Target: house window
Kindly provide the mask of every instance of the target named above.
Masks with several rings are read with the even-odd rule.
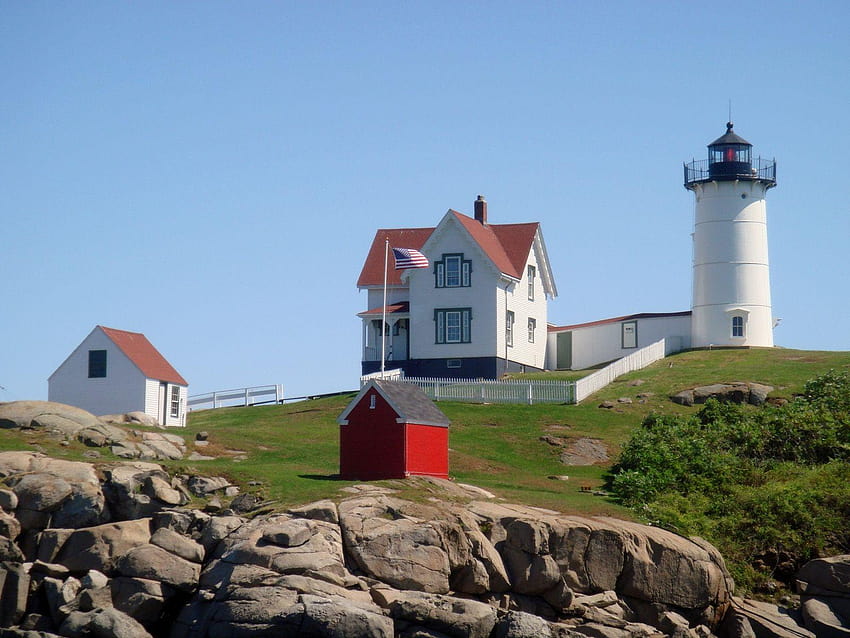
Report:
[[[528,265],[527,269],[528,291],[528,300],[533,301],[535,297],[535,288],[536,268],[532,265]]]
[[[171,386],[171,394],[170,411],[171,417],[175,418],[179,418],[180,396],[180,390],[178,386]]]
[[[638,345],[637,340],[637,322],[635,321],[621,323],[621,327],[622,333],[621,337],[622,349],[628,349],[637,348]]]
[[[458,308],[456,309],[439,309],[435,310],[435,327],[436,331],[435,338],[436,343],[469,343],[471,340],[471,308]]]
[[[449,368],[461,368],[462,364],[462,363],[461,359],[447,359],[446,362],[446,367]]]
[[[528,343],[534,343],[535,341],[536,319],[532,318],[528,318]]]
[[[435,262],[435,284],[437,288],[452,287],[469,287],[471,284],[471,260],[463,260],[463,254],[444,254],[442,260]]]
[[[88,373],[88,378],[105,378],[107,375],[107,350],[89,350]]]
[[[507,311],[506,316],[506,334],[505,332],[506,344],[508,346],[513,346],[513,336],[515,316],[513,311]]]
[[[744,337],[744,320],[742,316],[737,315],[732,317],[732,337]]]

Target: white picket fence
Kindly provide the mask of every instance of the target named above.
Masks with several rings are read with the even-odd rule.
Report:
[[[679,349],[679,345],[662,339],[576,381],[548,380],[521,380],[517,379],[495,380],[435,378],[425,377],[406,377],[402,369],[385,371],[362,376],[361,388],[372,378],[400,380],[417,385],[433,400],[484,403],[511,403],[515,404],[556,403],[577,404],[624,374],[641,369],[663,358],[668,354]],[[668,345],[674,350],[668,351]]]
[[[190,411],[205,409],[212,409],[224,407],[249,406],[271,403],[281,403],[284,399],[283,384],[215,391],[209,393],[189,396],[187,405]]]
[[[523,380],[509,379],[505,380],[459,379],[424,377],[407,377],[402,374],[394,378],[419,386],[430,399],[437,401],[450,401],[480,403],[534,404],[539,403],[575,403],[575,382],[552,380]],[[363,376],[360,383],[364,385],[370,380]],[[373,379],[376,375],[367,375]]]
[[[641,369],[665,357],[667,353],[665,339],[660,340],[610,364],[606,367],[576,381],[576,393],[575,402],[578,403],[597,391],[611,383],[618,377],[624,374]]]

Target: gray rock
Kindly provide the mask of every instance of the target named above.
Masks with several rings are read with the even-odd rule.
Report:
[[[753,405],[763,405],[767,400],[769,393],[773,391],[774,388],[772,386],[755,383],[749,383],[750,394],[749,397],[749,403]]]
[[[204,547],[200,544],[168,528],[160,528],[155,531],[151,537],[150,543],[155,545],[173,554],[191,562],[198,563],[202,563],[205,555]]]
[[[95,610],[88,625],[89,634],[97,638],[152,638],[142,625],[132,618],[114,608]]]
[[[308,596],[300,596],[304,611],[304,619],[299,632],[305,635],[309,635],[348,638],[392,638],[394,634],[394,627],[391,619],[349,603],[344,599],[331,600]]]
[[[99,423],[98,419],[90,413],[75,407],[53,402],[39,401],[17,401],[0,404],[0,428],[45,429],[57,431],[65,435],[71,436],[84,427],[93,426]]]
[[[140,519],[105,524],[71,531],[65,530],[45,530],[42,535],[43,540],[39,547],[39,557],[46,562],[59,562],[63,564],[75,573],[85,573],[91,570],[97,570],[108,575],[112,574],[117,560],[133,548],[148,544],[150,537],[150,519]]]
[[[82,587],[89,589],[98,589],[106,587],[109,583],[109,578],[104,574],[96,570],[89,570],[80,580]]]
[[[295,517],[322,521],[334,524],[338,524],[339,521],[336,504],[330,500],[322,500],[299,507],[288,510],[288,513]]]
[[[493,607],[476,601],[423,592],[401,591],[385,602],[392,618],[425,626],[450,636],[456,636],[460,638],[488,638],[496,625],[496,611]]]
[[[146,626],[151,626],[161,618],[166,600],[173,598],[177,591],[159,581],[119,576],[110,580],[109,584],[114,607]]]
[[[801,626],[789,615],[773,604],[747,599],[733,598],[733,604],[734,614],[746,619],[749,625],[756,636],[775,636],[779,638],[815,638],[815,634]]]
[[[548,622],[538,616],[518,611],[508,611],[498,622],[493,633],[493,638],[548,638],[552,636],[552,632]]]
[[[363,572],[398,588],[435,593],[445,593],[449,591],[450,562],[437,529],[429,521],[407,517],[390,520],[394,507],[404,506],[402,502],[387,496],[373,497],[366,496],[343,501],[338,508],[345,547]]]
[[[26,610],[31,579],[26,567],[22,564],[17,563],[7,563],[0,565],[0,591],[2,591],[2,598],[0,598],[0,627],[8,627],[18,624],[24,616]]]
[[[672,402],[682,405],[687,406],[693,406],[695,402],[694,390],[684,390],[670,397]]]
[[[226,478],[220,477],[211,477],[191,476],[187,482],[187,486],[191,493],[199,497],[205,497],[219,490],[222,490],[231,484]]]
[[[144,480],[142,489],[145,494],[167,505],[175,506],[184,504],[188,501],[181,492],[171,487],[170,483],[158,476],[147,476]]]
[[[255,495],[247,493],[243,493],[235,497],[231,502],[230,509],[239,514],[247,513],[256,509],[260,506],[262,501]],[[224,489],[228,490],[231,488],[226,488]]]
[[[200,575],[200,565],[179,557],[155,545],[149,544],[139,546],[129,550],[117,560],[116,569],[122,576],[151,580],[157,580],[184,592],[192,592],[197,586]]]
[[[12,515],[0,510],[0,537],[4,537],[11,540],[15,540],[20,534],[22,529],[19,521]]]
[[[0,562],[21,563],[24,561],[24,556],[17,544],[8,538],[4,537],[0,537]]]
[[[850,600],[842,598],[824,597],[813,597],[804,599],[801,606],[801,610],[806,628],[813,632],[819,638],[845,638],[850,637]]]
[[[836,594],[850,595],[850,553],[826,558],[813,559],[802,566],[796,577],[798,584],[798,590],[802,593],[811,593],[832,592]]]
[[[315,528],[309,521],[302,519],[294,519],[272,526],[266,527],[263,531],[263,540],[270,543],[284,547],[298,547],[307,543],[312,536]]]
[[[14,491],[8,489],[0,488],[0,509],[1,509],[7,512],[12,512],[18,507],[18,499]]]

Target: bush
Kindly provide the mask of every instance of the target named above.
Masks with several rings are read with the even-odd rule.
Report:
[[[850,414],[850,377],[845,373],[830,372],[808,382],[801,396],[784,406],[757,409],[710,401],[692,418],[649,415],[625,445],[609,479],[609,487],[619,499],[649,521],[684,534],[699,534],[714,542],[735,566],[734,571],[753,583],[760,579],[751,566],[769,572],[769,577],[788,578],[787,569],[813,557],[850,550],[850,535],[845,524],[850,518]]]

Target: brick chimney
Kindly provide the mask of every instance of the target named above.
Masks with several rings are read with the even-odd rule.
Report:
[[[474,203],[474,219],[483,225],[487,225],[487,202],[483,195],[478,195]]]

